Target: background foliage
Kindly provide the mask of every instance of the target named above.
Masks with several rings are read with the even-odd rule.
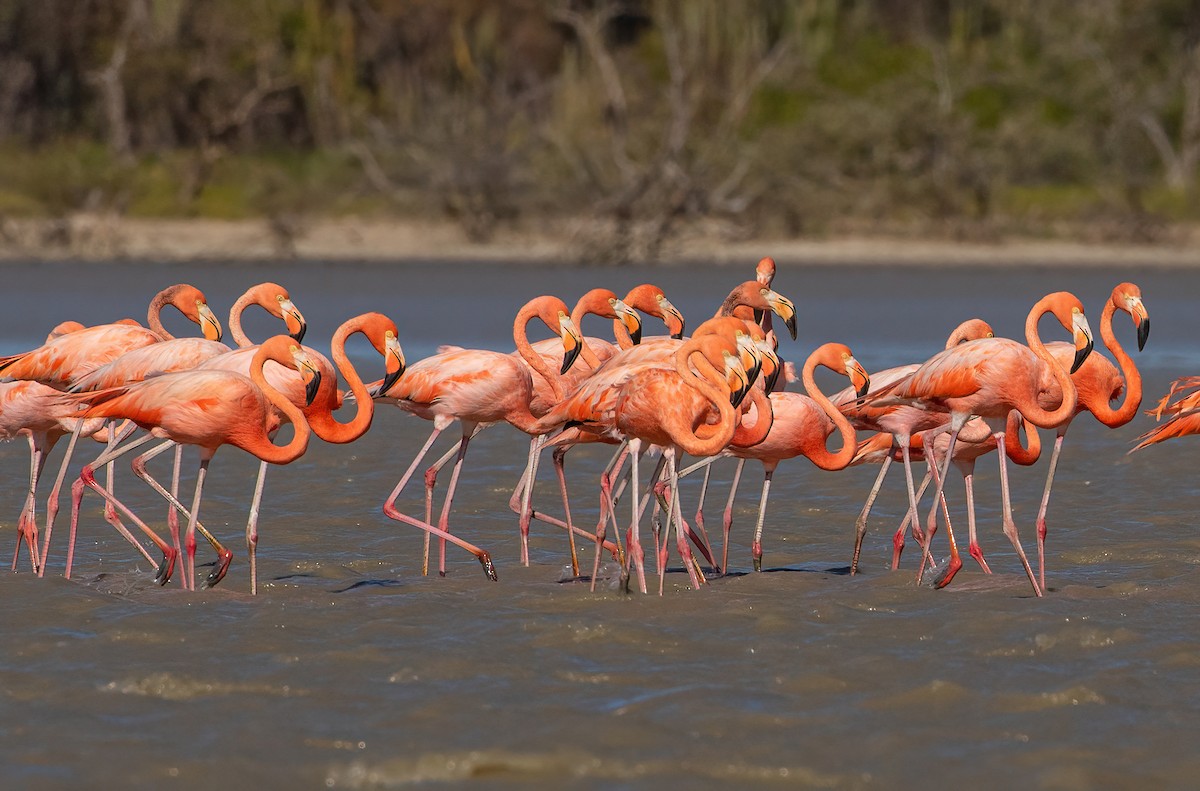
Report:
[[[0,0],[0,217],[102,211],[139,216],[271,217],[284,227],[314,213],[453,218],[480,240],[505,224],[576,223],[579,249],[609,260],[651,255],[673,237],[699,225],[731,236],[881,232],[987,237],[1013,233],[1156,240],[1194,220],[1200,129],[1200,3],[1183,0],[977,0],[675,0]]]

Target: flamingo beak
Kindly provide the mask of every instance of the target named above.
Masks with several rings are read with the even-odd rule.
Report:
[[[677,339],[682,339],[685,329],[685,321],[681,312],[669,301],[665,297],[660,300],[660,306],[663,311],[663,317],[668,329],[671,338]]]
[[[387,345],[385,376],[381,382],[378,392],[385,392],[400,379],[406,369],[406,362],[396,337],[389,337]]]
[[[317,395],[322,379],[322,373],[314,367],[310,366],[305,367],[312,373],[312,377],[306,384],[305,391],[306,405],[311,406]]]
[[[280,306],[289,335],[298,343],[302,343],[307,327],[306,322],[302,314],[289,299],[285,299],[280,302]]]
[[[220,341],[222,337],[223,333],[222,327],[218,319],[206,303],[199,303],[198,308],[199,323],[202,329],[203,336],[208,340],[215,341]]]
[[[641,319],[638,313],[630,308],[621,300],[618,299],[614,307],[619,317],[623,323],[633,343],[636,345],[640,343],[642,336],[642,324]]]
[[[1137,328],[1138,350],[1142,351],[1149,336],[1150,326],[1148,314],[1145,307],[1140,298],[1136,297],[1131,297],[1128,299],[1129,311]]]
[[[870,386],[870,379],[866,370],[854,357],[850,357],[846,363],[846,369],[847,375],[855,389],[856,397],[861,398],[867,394]]]
[[[582,350],[582,338],[569,317],[563,315],[560,319],[560,327],[564,349],[563,362],[560,371],[560,375],[564,374],[570,369]]]
[[[1086,319],[1082,313],[1076,313],[1074,320],[1074,340],[1076,352],[1070,373],[1075,373],[1093,350],[1094,343],[1091,331]]]
[[[772,290],[768,290],[767,299],[772,309],[784,322],[789,331],[791,337],[794,341],[797,337],[796,314],[794,305],[792,301]]]
[[[1150,328],[1150,321],[1148,317],[1144,317],[1137,325],[1138,351],[1143,351],[1145,343],[1149,336]]]

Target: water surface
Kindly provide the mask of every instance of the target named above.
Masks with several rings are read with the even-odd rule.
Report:
[[[904,508],[900,475],[888,483],[875,511],[860,576],[847,575],[855,517],[876,469],[823,473],[802,460],[784,463],[775,477],[766,531],[766,572],[751,572],[749,545],[762,469],[748,465],[735,515],[730,574],[694,593],[673,563],[663,597],[621,594],[606,563],[600,591],[565,579],[566,541],[555,529],[535,524],[530,568],[519,565],[516,523],[505,506],[524,459],[525,438],[509,427],[493,427],[472,444],[452,522],[455,531],[493,551],[501,582],[488,583],[473,558],[451,547],[448,577],[420,576],[420,533],[384,518],[379,507],[431,427],[392,408],[381,408],[371,432],[348,447],[314,443],[303,459],[269,473],[259,548],[260,596],[249,597],[242,536],[255,465],[237,450],[221,450],[211,466],[203,514],[237,554],[228,579],[216,589],[191,593],[153,585],[148,565],[102,520],[97,498],[87,498],[74,577],[62,579],[64,545],[56,540],[47,577],[36,580],[26,565],[0,576],[6,638],[0,646],[0,773],[8,787],[383,788],[471,783],[481,788],[897,788],[929,784],[1070,789],[1188,787],[1200,771],[1193,735],[1200,726],[1200,641],[1193,620],[1200,594],[1194,444],[1186,438],[1128,458],[1125,452],[1150,418],[1111,431],[1083,416],[1068,437],[1050,515],[1047,597],[1035,599],[1000,526],[994,455],[981,460],[977,486],[982,541],[995,574],[987,577],[970,562],[946,591],[915,586],[916,547],[890,572],[891,534]],[[476,263],[212,264],[7,265],[8,308],[0,317],[0,352],[32,348],[57,321],[141,317],[151,293],[178,280],[199,285],[220,314],[245,287],[269,278],[285,284],[310,323],[309,343],[325,351],[336,324],[363,310],[383,310],[397,321],[410,362],[445,343],[510,350],[512,315],[534,293],[574,296],[601,284],[619,292],[646,280],[658,282],[695,327],[752,268],[582,269]],[[821,341],[843,340],[870,371],[925,358],[940,348],[950,327],[976,314],[1018,338],[1029,306],[1046,291],[1068,288],[1082,297],[1095,328],[1112,285],[1127,278],[1141,285],[1155,328],[1145,351],[1136,355],[1151,404],[1174,376],[1200,372],[1194,304],[1200,273],[1152,269],[860,267],[782,267],[775,285],[798,304],[800,337],[780,350],[798,362]],[[573,451],[569,469],[577,522],[595,524],[595,479],[608,454],[600,448]],[[28,461],[23,441],[2,446],[5,546],[11,546]],[[1046,462],[1013,472],[1016,514],[1028,552]],[[160,504],[126,473],[117,489],[157,527],[164,523]],[[707,523],[716,525],[732,470],[729,461],[717,466]],[[550,471],[543,466],[538,502],[558,513]],[[278,323],[263,314],[246,317],[252,337],[276,332]],[[355,342],[366,379],[378,378],[378,358]],[[1134,347],[1133,328],[1121,314],[1117,334]],[[400,504],[421,511],[420,489],[411,489]],[[952,479],[950,501],[961,515],[961,481]],[[685,509],[694,509],[698,481],[685,486]],[[606,333],[605,323],[589,318],[587,332]]]

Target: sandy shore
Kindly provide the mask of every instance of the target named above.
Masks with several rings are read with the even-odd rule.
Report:
[[[154,220],[83,214],[56,220],[3,220],[0,224],[0,261],[136,259],[170,261],[196,259],[263,259],[292,258],[318,260],[444,260],[489,259],[515,262],[578,261],[578,237],[560,229],[541,232],[500,232],[484,245],[470,240],[458,225],[448,222],[374,220],[343,218],[294,221],[285,229],[262,220],[163,219]],[[714,235],[699,234],[674,243],[660,262],[665,264],[705,261],[744,263],[770,254],[783,264],[892,263],[899,265],[953,265],[976,264],[1192,267],[1200,264],[1200,244],[1132,245],[1040,240],[1009,240],[989,244],[874,237],[834,238],[816,240],[770,239],[731,242]]]

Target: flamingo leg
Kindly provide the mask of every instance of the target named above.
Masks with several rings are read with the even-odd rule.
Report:
[[[395,507],[395,502],[407,484],[415,470],[445,427],[449,425],[449,421],[443,425],[435,420],[435,426],[429,437],[386,500],[383,509],[385,514],[394,519],[405,520],[396,515],[402,514]],[[428,547],[428,532],[425,532],[425,563],[422,574],[427,574]],[[431,507],[427,494],[427,518],[422,524],[428,524]],[[421,521],[413,519],[416,523]]]
[[[711,476],[711,462],[708,458],[680,472],[680,478],[685,477],[688,472],[702,464],[704,465],[704,474],[698,499],[697,507],[694,518],[695,523],[697,527],[701,532],[706,534],[703,512],[705,500]],[[709,458],[715,461],[715,456]]]
[[[531,507],[533,491],[535,486],[537,470],[539,465],[541,450],[546,438],[544,434],[531,437],[529,456],[522,500],[519,524],[521,539],[521,562],[524,566],[529,567],[529,557],[528,544],[531,516]],[[571,540],[573,549],[573,537]]]
[[[83,421],[76,421],[76,426],[72,433],[51,492],[47,499],[46,514],[46,530],[41,555],[43,562],[38,573],[39,577],[44,576],[46,563],[48,562],[48,554],[54,522],[59,508],[59,493],[72,455],[83,425]]]
[[[701,573],[689,547],[687,536],[680,528],[683,522],[679,491],[679,482],[676,461],[676,453],[674,448],[663,448],[663,457],[666,461],[667,469],[670,480],[671,496],[667,527],[668,533],[672,521],[674,522],[677,547],[684,565],[689,575],[689,580],[693,590],[698,590],[704,581]],[[664,591],[665,574],[660,574],[660,597]]]
[[[232,558],[232,553],[226,548],[199,522],[198,517],[181,503],[175,493],[167,490],[155,479],[149,473],[146,467],[148,462],[168,449],[174,448],[177,452],[176,457],[181,446],[170,439],[133,459],[132,468],[136,476],[146,483],[167,501],[172,512],[178,511],[186,517],[191,525],[189,540],[186,542],[190,558],[194,558],[195,546],[194,531],[199,531],[211,545],[218,556],[217,563],[203,587],[213,587],[225,576]],[[259,477],[260,484],[265,472],[267,462],[260,462]],[[252,507],[252,512],[256,521],[257,501]],[[194,560],[189,559],[188,566],[194,570]],[[256,494],[261,495],[261,484]],[[177,478],[173,483],[178,484]]]
[[[552,458],[562,497],[568,536],[573,578],[579,578],[579,567],[577,549],[575,541],[575,530],[571,516],[568,492],[565,477],[565,455],[570,447],[556,447],[552,454]]]
[[[173,545],[177,552],[182,553],[182,547],[180,541],[180,536],[178,514],[180,510],[169,504],[167,512],[167,522]],[[177,444],[173,456],[173,466],[170,492],[173,497],[178,499],[182,460],[182,446]],[[186,590],[187,581],[182,574],[179,581]]]
[[[128,508],[104,487],[97,483],[94,476],[94,469],[108,463],[153,439],[153,435],[147,433],[144,437],[101,454],[96,461],[83,467],[79,477],[72,486],[72,506],[70,536],[67,561],[66,576],[69,580],[72,564],[79,514],[85,487],[93,489],[117,510],[126,515],[163,552],[163,562],[157,566],[155,581],[164,586],[169,581],[177,557],[174,548],[170,546]],[[155,563],[142,546],[131,535],[127,536],[150,562]]]
[[[759,507],[758,517],[752,544],[752,554],[755,572],[761,572],[762,558],[761,538],[765,519],[765,515],[774,468],[768,468],[764,466],[764,480]]]
[[[925,537],[927,546],[931,544],[937,530],[936,511],[940,506],[947,527],[948,539],[951,545],[951,557],[952,563],[959,562],[958,553],[950,519],[948,505],[943,491],[940,499],[936,501],[931,508],[928,527]],[[937,468],[936,453],[931,451],[929,455],[929,470],[925,480],[937,480]],[[923,552],[918,577],[923,576],[926,560],[933,561],[930,552]],[[924,482],[920,491],[924,492]]]
[[[727,573],[728,567],[728,555],[733,517],[733,506],[744,467],[745,459],[739,459],[731,485],[730,493],[723,514],[723,524],[722,573]]]
[[[395,506],[395,501],[402,492],[408,481],[442,430],[449,425],[450,420],[442,424],[435,420],[435,428],[428,439],[385,502],[383,508],[384,514],[390,518],[421,529],[428,535],[436,535],[457,545],[474,555],[480,561],[486,575],[494,582],[498,579],[489,553],[453,535],[434,526],[427,521],[422,521],[401,512]]]
[[[462,435],[455,464],[451,476],[438,524],[438,528],[445,533],[449,533],[448,519],[453,499],[459,479],[462,467],[475,426],[464,422]],[[439,575],[445,577],[445,540],[443,537],[439,543]]]
[[[600,478],[601,501],[600,518],[597,524],[595,535],[596,548],[591,579],[590,591],[594,592],[600,564],[601,548],[604,542],[608,519],[612,518],[614,525],[614,536],[619,535],[619,528],[615,523],[615,504],[613,500],[610,474],[613,468],[623,466],[624,458],[629,452],[627,443],[622,443],[616,454],[602,472]],[[624,576],[628,574],[625,564],[628,556],[620,558]]]
[[[641,440],[631,439],[628,444],[631,466],[631,479],[634,495],[630,498],[632,511],[631,532],[627,540],[627,551],[629,556],[634,562],[639,589],[644,595],[647,591],[645,582],[644,561],[644,555],[640,540],[640,523],[641,511],[637,496],[639,480],[639,467]]]
[[[424,518],[426,523],[432,524],[433,498],[437,477],[442,467],[457,455],[459,447],[456,443],[433,463],[424,473]],[[427,575],[430,549],[430,534],[426,532],[423,543],[423,575]],[[444,540],[438,543],[444,546]]]
[[[999,456],[1004,526],[1004,531],[1016,550],[1034,590],[1036,596],[1041,597],[1043,593],[1034,574],[1029,562],[1021,545],[1015,523],[1012,517],[1007,468],[1007,456],[1004,444],[1004,431],[1000,430],[996,435],[998,444],[997,451]]]
[[[857,573],[862,544],[866,536],[868,518],[892,462],[891,456],[889,455],[884,458],[872,488],[856,521],[856,539],[849,573],[853,575]]]
[[[41,564],[38,542],[38,534],[36,520],[36,500],[35,496],[38,479],[45,462],[46,450],[42,445],[48,438],[44,433],[41,440],[31,432],[28,436],[30,451],[30,474],[27,495],[18,522],[18,539],[13,557],[12,570],[17,570],[22,539],[28,546],[33,573],[38,574]]]
[[[982,551],[977,542],[975,510],[973,492],[973,479],[974,461],[964,466],[963,473],[968,511],[969,543],[969,553],[977,562],[985,573],[990,574],[992,573],[985,560]]]
[[[1047,533],[1046,518],[1051,491],[1062,446],[1065,437],[1066,427],[1061,427],[1057,433],[1056,439],[1049,463],[1048,473],[1036,523],[1038,545],[1039,577],[1041,589],[1045,591],[1044,554],[1044,544]]]
[[[953,457],[956,441],[961,430],[969,418],[969,414],[954,412],[947,426],[950,432],[950,437],[943,469],[936,476],[936,488],[931,520],[936,520],[936,509],[943,496],[945,482],[949,467]],[[918,571],[917,584],[921,583],[924,568],[927,564],[933,568],[933,564],[930,552],[932,542],[926,536],[923,547],[923,559]],[[936,457],[932,433],[925,433],[925,446],[931,459],[931,472],[936,469]],[[952,535],[948,528],[951,544],[951,564],[947,569],[951,568],[958,559],[956,547]],[[917,529],[917,523],[915,515],[915,496],[913,503],[914,522],[913,524],[914,536]],[[961,560],[957,565],[961,568]]]

